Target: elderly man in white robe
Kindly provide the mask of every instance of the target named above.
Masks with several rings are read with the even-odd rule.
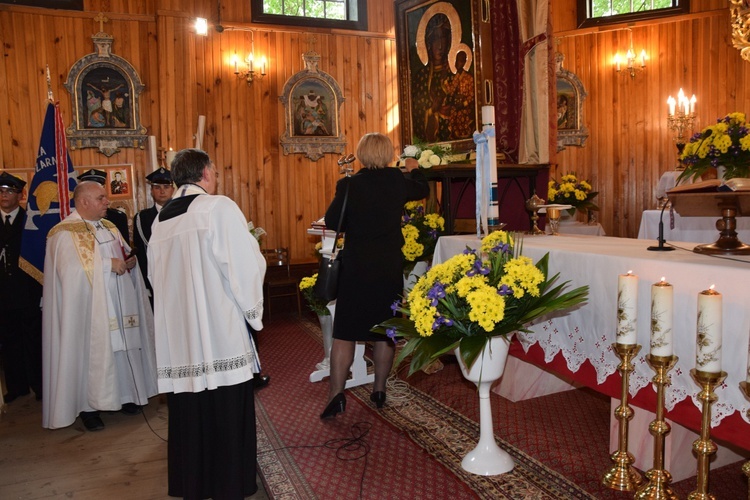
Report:
[[[163,207],[153,225],[148,249],[149,277],[153,290],[159,391],[167,394],[169,411],[168,494],[176,497],[227,499],[242,498],[256,493],[256,435],[253,378],[261,371],[256,349],[248,331],[248,324],[256,330],[262,330],[263,288],[266,262],[255,239],[247,229],[247,221],[235,202],[224,196],[217,196],[217,171],[206,152],[187,148],[177,153],[172,163],[172,176],[177,188],[172,200]]]
[[[76,210],[49,232],[46,248],[43,299],[43,427],[54,429],[71,425],[79,414],[85,427],[92,431],[105,428],[99,411],[121,411],[128,414],[138,414],[151,396],[157,394],[153,317],[141,274],[133,269],[137,259],[127,256],[130,249],[115,226],[104,218],[109,203],[104,188],[96,182],[84,181],[78,184],[74,192]]]

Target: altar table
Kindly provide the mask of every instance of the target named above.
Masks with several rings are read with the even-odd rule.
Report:
[[[674,220],[674,229],[670,228],[670,211],[668,207],[664,212],[663,218],[664,230],[664,237],[667,243],[672,242],[696,242],[700,244],[714,243],[719,237],[719,232],[716,228],[716,222],[720,219],[718,215],[714,217],[699,217],[695,216],[681,217],[675,210],[673,214]],[[658,228],[662,210],[645,210],[642,215],[638,236],[639,239],[657,240],[658,236]],[[750,243],[750,217],[739,217],[736,219],[738,238],[743,242]]]
[[[562,219],[559,223],[558,233],[565,235],[578,235],[601,236],[605,236],[606,233],[600,223],[597,222],[593,224],[578,221],[574,219]],[[550,224],[546,223],[545,230],[546,234],[551,234]]]
[[[672,252],[649,252],[643,240],[607,237],[564,236],[546,236],[524,236],[523,253],[536,261],[550,252],[549,269],[550,275],[560,272],[562,281],[570,281],[570,288],[589,285],[589,302],[566,312],[556,313],[531,326],[532,333],[518,335],[522,348],[511,349],[511,354],[558,373],[563,373],[574,380],[616,398],[620,396],[620,377],[616,371],[619,361],[612,348],[615,341],[617,287],[618,275],[630,271],[639,276],[638,297],[637,342],[643,347],[634,362],[635,369],[630,378],[631,404],[653,410],[655,398],[650,382],[654,374],[644,358],[649,351],[650,327],[650,286],[664,277],[674,286],[674,345],[679,361],[670,373],[673,384],[666,389],[666,417],[694,430],[700,430],[700,402],[696,399],[699,389],[688,373],[695,364],[697,310],[697,294],[712,285],[723,295],[723,332],[722,367],[728,374],[725,383],[715,391],[719,400],[712,406],[712,435],[750,451],[749,421],[746,413],[750,405],[739,388],[739,382],[745,380],[750,332],[750,288],[750,257],[741,257],[737,261],[679,250]],[[474,235],[440,237],[435,252],[434,263],[439,263],[469,247],[476,248],[480,242]]]

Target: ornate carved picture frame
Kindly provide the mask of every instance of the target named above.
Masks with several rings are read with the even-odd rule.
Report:
[[[574,146],[583,147],[589,135],[588,130],[583,123],[583,103],[587,96],[586,90],[576,75],[562,67],[563,55],[558,53],[557,58],[556,86],[557,94],[557,150],[562,151],[567,146]]]
[[[346,145],[346,141],[340,122],[340,106],[345,100],[342,91],[333,77],[317,68],[321,56],[312,50],[302,55],[306,68],[290,77],[285,84],[279,99],[285,108],[285,130],[279,140],[285,155],[292,153],[305,153],[310,160],[317,161],[326,153],[342,153]]]
[[[396,0],[396,38],[398,58],[400,117],[403,144],[419,143],[448,145],[456,152],[474,150],[473,132],[481,127],[481,106],[492,103],[491,64],[484,60],[492,54],[480,41],[484,33],[489,31],[489,12],[481,10],[484,3],[477,0]]]
[[[731,25],[732,29],[732,39],[734,47],[741,51],[741,57],[750,63],[750,0],[730,0]]]
[[[73,122],[66,130],[71,150],[95,147],[107,157],[114,155],[122,147],[136,147],[143,148],[146,137],[146,128],[140,124],[139,98],[144,86],[133,66],[124,59],[111,53],[112,37],[106,33],[100,32],[92,37],[97,52],[82,57],[71,67],[65,86],[72,98]]]

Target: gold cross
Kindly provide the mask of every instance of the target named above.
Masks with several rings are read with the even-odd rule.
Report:
[[[103,32],[103,25],[104,23],[109,21],[109,19],[101,12],[93,19],[98,22],[99,22],[100,26],[99,32]]]
[[[131,317],[128,317],[127,322],[128,326],[133,327],[136,323],[135,319],[133,316],[129,316]]]

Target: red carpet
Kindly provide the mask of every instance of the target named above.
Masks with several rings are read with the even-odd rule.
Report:
[[[513,472],[505,475],[484,477],[467,473],[460,468],[460,459],[477,442],[479,430],[476,420],[463,416],[424,393],[413,389],[408,403],[389,403],[385,411],[378,413],[368,400],[370,387],[366,386],[347,391],[347,410],[332,421],[320,421],[319,416],[327,399],[327,382],[309,383],[308,378],[310,371],[322,356],[317,325],[307,320],[280,319],[260,333],[259,345],[264,371],[272,376],[271,384],[257,393],[259,430],[259,464],[269,495],[273,498],[412,499],[417,498],[505,498],[509,499],[594,498],[565,478],[513,446],[500,442],[513,456],[517,465]],[[351,438],[359,433],[358,424],[362,424],[366,434],[360,442]],[[475,390],[462,390],[476,399]]]

